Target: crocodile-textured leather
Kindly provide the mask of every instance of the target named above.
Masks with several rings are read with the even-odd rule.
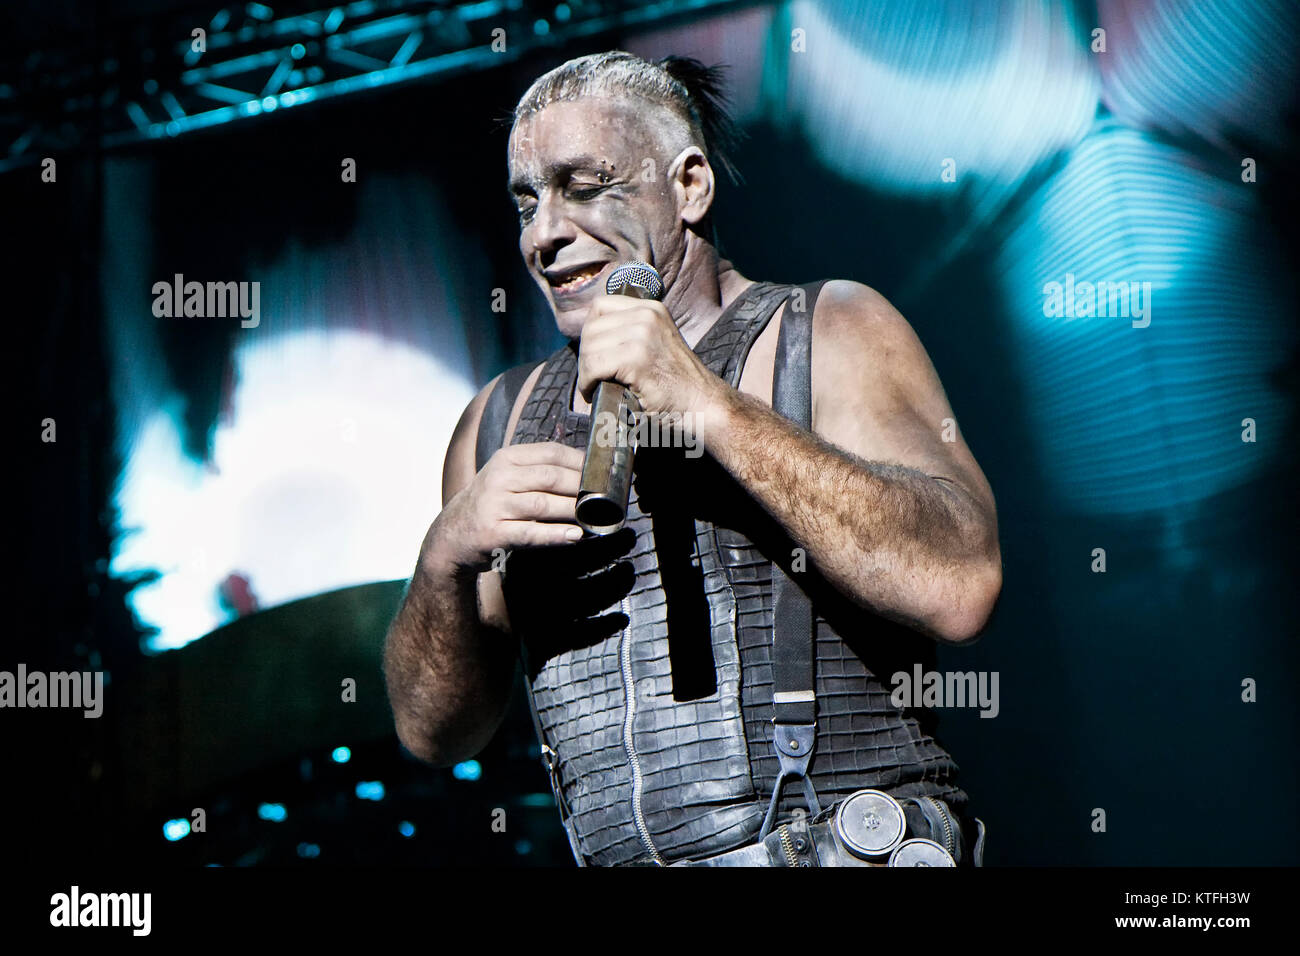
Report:
[[[756,839],[778,767],[771,745],[772,562],[788,567],[791,544],[768,515],[707,454],[691,460],[679,449],[638,449],[626,528],[614,535],[556,548],[519,550],[508,559],[503,582],[513,627],[523,642],[539,726],[558,759],[559,784],[587,863],[598,865],[674,861],[719,853]],[[967,796],[951,782],[958,768],[931,736],[930,716],[894,707],[887,687],[874,675],[934,666],[932,643],[850,606],[810,570],[796,574],[817,609],[817,740],[810,771],[823,805],[867,786],[901,796],[934,795],[961,809]],[[551,355],[525,404],[511,442],[555,441],[584,449],[591,418],[570,411],[576,372],[575,344]],[[706,367],[736,386],[749,348],[793,287],[756,282],[735,300],[694,348]],[[640,804],[653,854],[634,820],[634,759],[640,770]],[[777,819],[785,820],[804,805],[800,787],[788,787]],[[631,755],[625,743],[626,679],[632,686]]]

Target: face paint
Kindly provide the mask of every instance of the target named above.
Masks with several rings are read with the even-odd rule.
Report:
[[[593,296],[603,294],[605,277],[620,263],[638,259],[658,266],[667,284],[675,273],[673,263],[680,260],[683,240],[673,192],[663,175],[642,177],[647,168],[667,172],[660,127],[644,115],[655,107],[637,100],[584,97],[576,100],[553,102],[540,111],[522,116],[512,133],[509,147],[510,189],[520,215],[520,250],[526,265],[553,310],[560,330],[571,339],[577,336]]]

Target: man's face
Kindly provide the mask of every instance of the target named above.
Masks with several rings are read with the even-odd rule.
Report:
[[[667,182],[664,156],[656,120],[643,118],[656,108],[637,100],[589,97],[556,103],[520,119],[509,138],[510,189],[520,214],[520,250],[526,265],[551,305],[561,332],[570,338],[578,337],[591,300],[604,292],[608,273],[624,262],[639,260],[658,267],[667,287],[673,278],[683,242],[674,194]]]

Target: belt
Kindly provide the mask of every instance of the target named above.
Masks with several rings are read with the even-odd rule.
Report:
[[[965,825],[946,803],[933,797],[895,799],[880,791],[862,790],[822,811],[809,822],[801,816],[779,825],[761,841],[698,860],[682,860],[670,865],[681,866],[753,867],[982,866],[986,827],[980,818],[970,818]],[[863,830],[863,818],[871,829]]]

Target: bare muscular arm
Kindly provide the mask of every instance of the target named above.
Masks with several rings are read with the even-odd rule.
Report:
[[[954,425],[952,412],[930,360],[908,324],[879,293],[855,283],[834,281],[825,286],[814,317],[813,383],[815,435],[793,425],[754,398],[732,390],[719,390],[705,418],[704,445],[807,551],[808,557],[837,589],[858,602],[941,640],[959,642],[973,638],[984,626],[1002,584],[994,498],[984,476]]]
[[[908,323],[877,292],[856,283],[837,281],[825,285],[814,314],[813,357],[814,433],[801,429],[771,410],[770,403],[732,388],[707,369],[686,344],[663,303],[612,296],[597,298],[582,333],[578,385],[584,396],[605,379],[626,383],[649,412],[694,414],[702,444],[780,524],[831,584],[853,601],[947,642],[972,639],[984,626],[1002,585],[994,499],[984,476],[953,425],[951,441],[944,441],[945,420],[954,417],[933,367]]]

